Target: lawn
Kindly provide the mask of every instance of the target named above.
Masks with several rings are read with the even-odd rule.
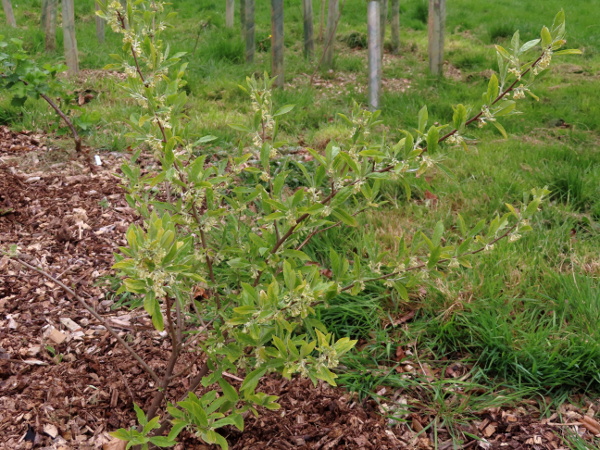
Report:
[[[455,230],[459,213],[468,227],[507,211],[505,204],[518,202],[533,188],[546,186],[552,193],[531,223],[533,230],[515,242],[502,241],[473,260],[472,268],[459,268],[439,277],[419,280],[404,299],[390,288],[374,284],[355,296],[345,291],[315,313],[334,335],[358,340],[357,348],[340,360],[339,383],[362,401],[371,401],[392,425],[404,424],[434,445],[445,440],[461,446],[475,434],[480,438],[500,439],[486,425],[500,422],[498,410],[510,416],[524,407],[530,415],[570,424],[586,414],[593,418],[600,408],[600,105],[597,94],[600,84],[600,11],[582,0],[542,2],[509,0],[490,2],[455,0],[448,3],[444,78],[431,77],[427,70],[427,9],[424,0],[402,0],[401,5],[401,48],[398,55],[385,52],[379,136],[389,143],[401,139],[401,129],[417,128],[417,114],[427,104],[431,123],[451,121],[454,104],[478,105],[496,63],[494,44],[508,45],[514,32],[520,29],[522,41],[537,38],[542,25],[550,25],[555,14],[563,8],[567,19],[568,47],[583,50],[583,56],[559,56],[534,87],[539,101],[529,98],[519,101],[520,114],[501,119],[509,137],[505,138],[493,127],[470,129],[468,150],[446,147],[440,156],[444,168],[412,181],[408,199],[405,186],[386,181],[379,194],[386,207],[357,216],[360,225],[349,233],[335,229],[317,235],[305,250],[312,260],[327,266],[329,247],[341,253],[364,247],[371,252],[397,252],[401,237],[410,243],[421,230],[429,235],[438,221],[448,230]],[[249,144],[249,139],[229,125],[248,122],[252,104],[240,87],[248,77],[270,70],[270,10],[268,2],[257,2],[255,63],[245,65],[237,11],[235,28],[225,29],[224,5],[210,0],[172,0],[178,19],[164,35],[175,51],[186,51],[189,137],[216,136],[202,151],[225,156]],[[302,55],[302,7],[298,0],[285,0],[285,88],[272,92],[275,108],[292,103],[296,107],[281,120],[279,138],[290,148],[322,150],[350,133],[350,128],[337,114],[350,115],[354,103],[365,105],[367,98],[365,2],[342,0],[342,14],[335,44],[335,69],[322,72],[317,65],[323,44],[318,43],[315,61],[307,61]],[[102,69],[120,49],[120,37],[108,30],[104,44],[96,43],[93,2],[76,2],[76,24],[82,75],[63,81],[71,93],[91,92],[94,100],[72,111],[78,116],[84,141],[101,157],[124,154],[132,144],[124,120],[138,108]],[[0,92],[0,123],[16,131],[24,129],[47,135],[50,146],[69,150],[73,143],[43,100],[29,100],[22,106],[14,106],[8,93]],[[19,28],[9,29],[0,15],[0,35],[23,40],[25,48],[40,62],[61,62],[61,52],[45,52],[36,0],[23,0],[13,5]],[[600,442],[587,432],[583,438],[564,429],[555,431],[569,448],[596,448]],[[315,32],[319,34],[321,1],[315,1]],[[62,33],[58,30],[58,49],[62,48]]]

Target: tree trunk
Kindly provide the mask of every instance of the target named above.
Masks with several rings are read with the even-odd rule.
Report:
[[[443,76],[444,36],[446,8],[446,0],[429,0],[428,34],[429,66],[431,74],[438,76]]]
[[[255,45],[255,25],[254,21],[255,11],[255,0],[245,0],[244,36],[245,44],[245,59],[247,63],[254,63]]]
[[[17,27],[16,22],[12,7],[11,2],[10,0],[2,0],[2,4],[7,21],[8,25],[12,27]]]
[[[335,39],[336,31],[339,15],[339,0],[329,0],[329,4],[327,22],[324,53],[323,59],[322,68],[327,69],[333,68]]]
[[[79,72],[79,65],[77,49],[77,44],[75,32],[74,0],[62,0],[63,12],[63,23],[64,47],[66,62],[69,69],[69,74],[74,75]]]
[[[271,0],[272,13],[271,18],[272,31],[271,34],[272,66],[272,77],[276,77],[274,85],[279,88],[283,88],[284,84],[284,7],[283,0]]]
[[[244,37],[245,33],[245,13],[246,5],[245,7],[246,0],[240,0],[240,22],[242,33],[242,37]]]
[[[383,55],[385,40],[385,36],[387,20],[388,12],[388,0],[380,0],[380,31],[381,35],[380,42],[382,55]]]
[[[400,13],[399,8],[400,4],[400,0],[391,0],[391,7],[392,11],[391,20],[391,31],[392,47],[392,51],[395,55],[399,53],[400,45]]]
[[[231,29],[234,25],[235,0],[226,0],[226,27]]]
[[[46,51],[52,51],[56,50],[56,37],[57,15],[58,0],[44,0],[42,4],[42,18],[43,22],[42,24],[45,36],[45,47]]]
[[[326,0],[320,0],[321,2],[319,24],[319,33],[318,39],[321,44],[324,40],[324,30],[325,18]]]
[[[381,32],[380,28],[381,12],[380,10],[381,6],[380,1],[372,0],[368,2],[368,62],[369,78],[368,93],[369,109],[372,111],[379,109],[379,99],[381,84],[381,64],[382,60],[381,55]]]
[[[312,0],[303,0],[303,10],[304,32],[304,54],[307,59],[311,60],[314,55],[314,43],[313,20],[313,4]]]
[[[95,19],[96,21],[96,33],[97,39],[99,43],[103,43],[105,40],[105,20],[100,17],[96,15]],[[100,8],[98,2],[96,2],[95,7],[95,8],[97,12]]]

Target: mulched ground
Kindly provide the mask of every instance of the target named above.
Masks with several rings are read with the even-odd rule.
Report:
[[[107,432],[135,424],[132,402],[147,406],[154,391],[152,382],[119,346],[111,335],[89,315],[85,309],[53,282],[0,256],[0,448],[95,449],[114,449],[125,448],[112,440]],[[84,163],[43,145],[44,138],[31,133],[14,133],[0,126],[0,247],[5,250],[14,244],[30,264],[40,267],[68,285],[97,309],[158,372],[164,367],[168,346],[162,336],[152,330],[147,317],[111,308],[113,304],[103,279],[109,272],[116,246],[124,244],[124,232],[136,216],[124,201],[117,174],[122,155],[102,155],[103,165],[92,170]],[[262,382],[262,391],[280,396],[281,410],[265,412],[258,418],[248,417],[243,434],[232,429],[227,437],[233,449],[405,449],[453,448],[449,435],[442,430],[436,437],[428,430],[418,433],[436,418],[434,413],[401,417],[402,423],[386,420],[375,401],[360,402],[345,390],[320,384],[314,389],[308,380],[284,380],[273,375]],[[566,404],[561,413],[564,424],[554,415],[542,420],[533,404],[513,408],[499,408],[482,412],[462,430],[480,438],[470,442],[462,448],[505,449],[553,449],[566,448],[560,437],[567,429],[585,436],[600,432],[600,425],[593,418],[597,405],[589,404],[587,411]],[[192,364],[189,376],[169,392],[176,397],[182,393],[198,368]],[[188,435],[177,448],[209,449]]]

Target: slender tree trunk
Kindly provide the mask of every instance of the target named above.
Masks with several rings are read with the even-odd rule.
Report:
[[[369,107],[371,111],[379,110],[379,100],[381,84],[381,65],[382,60],[381,45],[381,32],[380,28],[381,24],[381,5],[379,1],[371,0],[368,4],[368,64],[369,76],[368,95]]]
[[[77,74],[79,70],[79,65],[77,49],[77,44],[75,32],[74,0],[62,0],[63,11],[63,23],[64,47],[66,62],[69,69],[69,73],[73,75]]]
[[[394,54],[398,54],[400,47],[400,13],[399,8],[400,4],[400,0],[391,0],[391,7],[392,11],[391,20],[391,28],[392,50]]]
[[[10,0],[2,0],[2,4],[7,21],[8,25],[12,27],[17,27],[16,22],[14,14]]]
[[[245,25],[246,19],[245,21],[246,5],[245,7],[246,0],[240,0],[240,21],[242,33],[242,37],[244,37],[245,33]]]
[[[304,35],[304,54],[307,59],[311,60],[314,55],[314,43],[313,20],[313,0],[303,0],[303,13]]]
[[[327,23],[324,53],[322,68],[327,69],[333,68],[334,54],[335,38],[339,12],[339,0],[329,0],[329,6],[328,10]]]
[[[44,0],[42,4],[42,18],[43,22],[42,25],[44,29],[45,39],[45,47],[46,51],[52,51],[56,50],[56,37],[57,15],[58,0]]]
[[[96,21],[96,33],[97,39],[99,43],[103,43],[105,40],[105,20],[100,17],[96,15],[95,19]],[[97,12],[100,8],[98,2],[96,2],[95,7],[95,8]]]
[[[319,28],[319,32],[318,41],[322,43],[324,39],[325,13],[327,0],[319,0],[321,1],[320,8]]]
[[[428,36],[429,66],[431,74],[438,76],[443,76],[444,43],[444,36],[446,9],[446,0],[429,0]]]
[[[234,25],[235,0],[226,0],[226,27],[231,29]]]
[[[380,28],[381,38],[380,40],[382,56],[384,51],[385,37],[387,20],[388,12],[388,0],[380,0]]]
[[[283,88],[284,84],[284,4],[283,0],[271,0],[272,13],[271,18],[272,29],[271,36],[272,64],[272,77],[276,77],[274,85],[279,88]]]
[[[255,24],[254,20],[255,12],[255,0],[245,0],[245,19],[244,21],[245,25],[244,29],[245,51],[245,59],[247,63],[254,63],[255,45]]]

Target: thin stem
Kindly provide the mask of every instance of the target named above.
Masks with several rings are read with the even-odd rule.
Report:
[[[327,41],[324,47],[322,55],[313,72],[310,79],[311,85],[314,81],[314,78],[317,72],[323,63],[327,51],[331,45],[333,45],[334,38],[336,33],[339,22],[341,18],[342,14],[346,1],[347,0],[343,0],[339,7],[339,9],[335,24],[331,33],[328,37]]]
[[[422,269],[428,265],[427,263],[423,263],[416,266],[413,266],[402,271],[395,271],[378,277],[362,280],[360,280],[364,283],[366,283],[383,280],[399,275],[399,274],[417,270]],[[488,244],[474,251],[467,252],[457,257],[458,258],[477,254],[485,250],[488,245],[493,245],[502,239],[506,238],[509,234],[517,228],[518,223],[511,227],[504,233],[500,236]],[[351,289],[358,283],[355,282],[342,288],[340,292],[343,292]],[[436,264],[446,263],[450,261],[454,258],[447,258],[439,260]]]
[[[130,347],[108,323],[105,319],[96,312],[94,308],[87,304],[85,300],[62,282],[45,271],[26,262],[17,256],[13,256],[7,253],[2,251],[2,253],[25,267],[35,271],[41,275],[54,282],[69,294],[73,296],[86,310],[104,326],[111,335],[115,338],[152,378],[158,385],[160,383],[160,379],[151,367]]]
[[[52,99],[45,94],[40,93],[40,97],[42,97],[55,111],[63,120],[72,132],[75,144],[75,148],[76,152],[81,153],[82,144],[80,136],[79,136],[73,123],[72,122],[55,103]],[[25,81],[24,84],[28,84]]]
[[[540,56],[528,69],[521,73],[520,77],[516,78],[510,86],[497,96],[490,106],[494,105],[502,99],[509,93],[513,90],[517,83],[521,81],[521,78],[528,74],[534,66],[535,67],[541,60],[542,56]],[[479,113],[471,118],[465,122],[465,127],[476,121],[483,115],[483,111],[480,111]],[[455,129],[438,139],[439,144],[458,132],[458,129]],[[427,151],[426,146],[423,150],[423,152]]]
[[[319,234],[328,230],[336,227],[342,224],[342,221],[339,221],[335,223],[334,224],[324,228],[313,230],[307,237],[296,249],[298,251],[302,249],[315,235]],[[351,215],[354,217],[363,212],[367,209],[365,208],[358,211]]]

